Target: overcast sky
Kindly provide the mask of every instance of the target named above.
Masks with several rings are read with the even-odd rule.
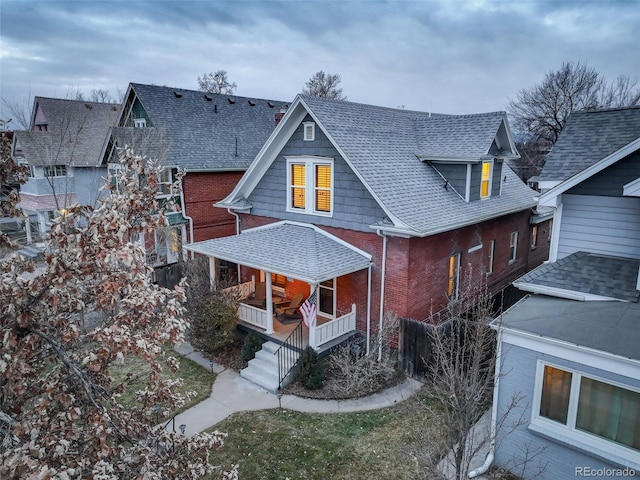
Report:
[[[197,76],[226,69],[229,79],[237,84],[236,95],[290,102],[317,70],[341,74],[343,93],[350,101],[444,113],[470,113],[501,110],[519,90],[539,83],[546,72],[558,69],[564,60],[585,62],[612,80],[620,74],[640,79],[640,0],[549,1],[511,1],[455,0],[395,1],[359,0],[337,1],[209,1],[3,0],[0,9],[0,85],[2,98],[11,102],[24,100],[28,95],[64,97],[78,89],[88,93],[95,88],[125,91],[129,81],[197,90]],[[2,107],[0,118],[6,120],[10,114]]]

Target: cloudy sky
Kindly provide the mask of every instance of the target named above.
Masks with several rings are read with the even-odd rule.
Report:
[[[640,0],[553,1],[549,0],[422,0],[262,1],[92,0],[2,0],[0,15],[0,89],[4,100],[16,103],[32,95],[64,97],[79,89],[88,94],[92,89],[108,89],[112,94],[125,90],[129,82],[150,83],[197,90],[197,77],[205,72],[227,70],[229,79],[237,84],[236,95],[290,102],[313,74],[319,70],[341,74],[343,93],[351,101],[445,113],[467,113],[501,110],[519,90],[539,83],[546,72],[558,69],[564,60],[585,62],[612,80],[620,74],[640,79]],[[6,120],[9,114],[3,106],[0,117]]]

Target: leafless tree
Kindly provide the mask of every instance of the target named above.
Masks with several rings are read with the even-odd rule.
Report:
[[[564,62],[559,70],[546,73],[542,83],[520,91],[514,99],[510,99],[507,105],[507,109],[517,129],[532,134],[536,140],[553,145],[557,140],[571,112],[579,110],[631,106],[640,104],[640,89],[636,88],[637,81],[622,76],[610,83],[595,69],[579,62]]]
[[[198,86],[199,90],[210,93],[233,94],[238,85],[234,82],[229,82],[226,70],[219,70],[214,73],[205,73],[201,76],[197,76]]]
[[[92,89],[89,99],[91,102],[104,103],[115,103],[116,99],[111,95],[108,89]]]
[[[338,74],[327,74],[323,71],[318,71],[306,82],[302,92],[304,94],[317,97],[340,100],[347,100],[347,97],[342,95],[342,88],[337,87],[341,82],[341,76]]]

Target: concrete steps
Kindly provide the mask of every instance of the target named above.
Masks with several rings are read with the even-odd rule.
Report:
[[[275,354],[280,347],[280,345],[274,342],[268,341],[262,345],[262,349],[256,353],[256,357],[249,362],[247,368],[240,371],[240,375],[244,378],[274,394],[277,392],[279,383],[278,364],[278,356]],[[283,382],[283,386],[290,382],[294,378],[294,374],[289,374]]]

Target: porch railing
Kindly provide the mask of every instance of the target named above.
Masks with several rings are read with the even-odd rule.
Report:
[[[356,330],[356,305],[352,303],[352,311],[327,323],[317,326],[316,331],[316,337],[317,345],[319,346],[345,334]]]
[[[242,303],[239,303],[238,311],[238,315],[241,320],[252,325],[262,328],[266,330],[267,328],[267,315],[266,311],[256,307]]]
[[[284,379],[286,378],[296,365],[303,348],[304,337],[302,328],[303,322],[301,321],[285,340],[283,343],[274,354],[277,355],[279,382],[278,390],[281,389]]]
[[[241,299],[247,298],[253,294],[255,290],[255,280],[250,281],[246,282],[226,288],[223,291],[232,295],[234,298]]]

